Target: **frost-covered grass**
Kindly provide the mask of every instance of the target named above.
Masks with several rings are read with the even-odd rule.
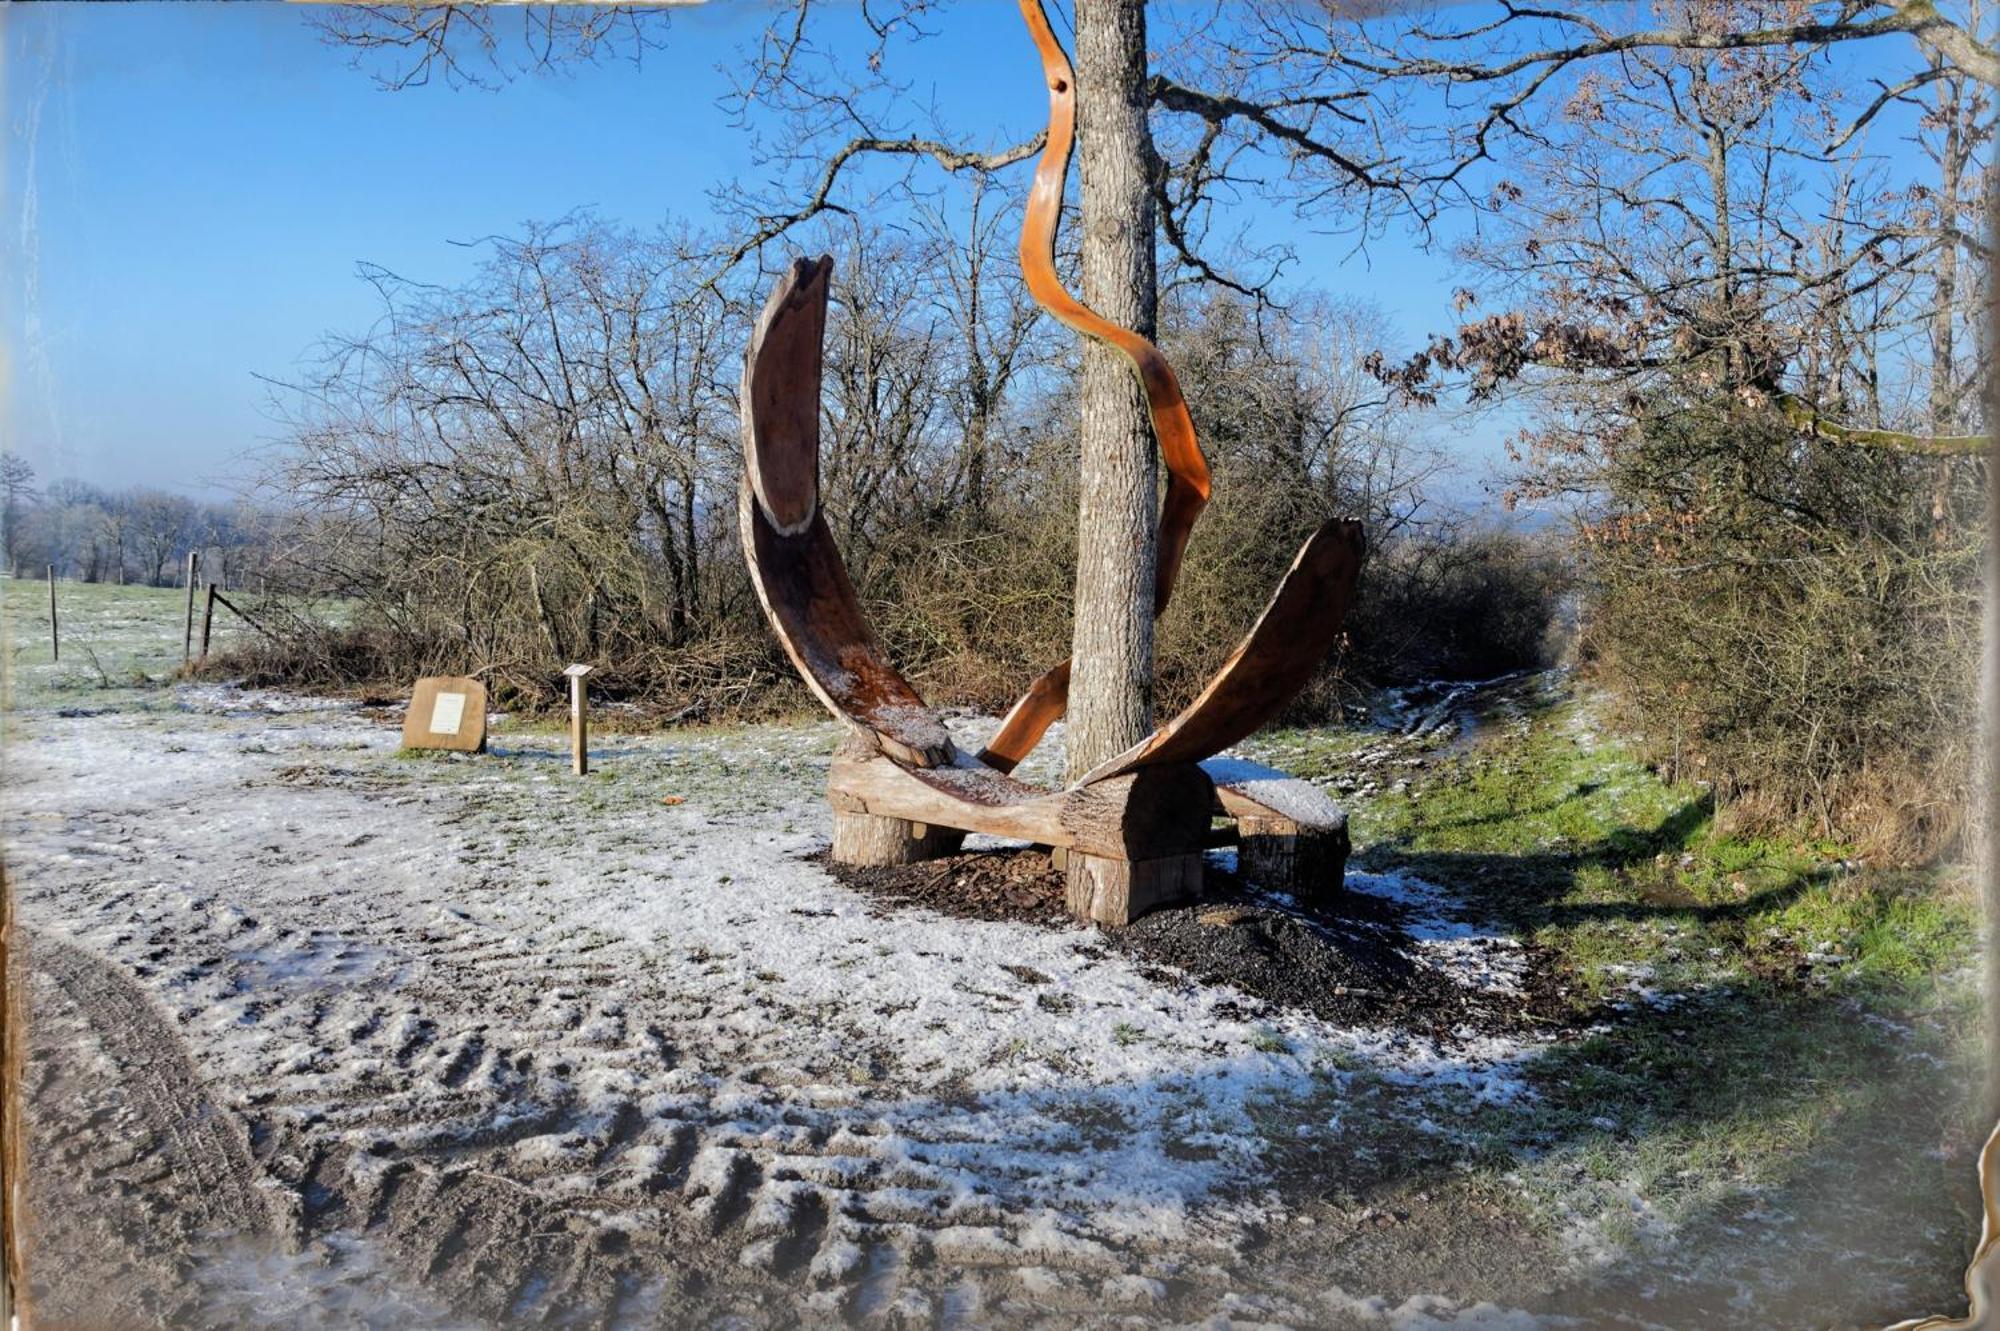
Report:
[[[60,661],[51,657],[47,582],[0,577],[0,649],[5,653],[5,708],[57,705],[132,705],[172,676],[181,666],[185,620],[184,590],[58,581],[57,596],[61,643]]]

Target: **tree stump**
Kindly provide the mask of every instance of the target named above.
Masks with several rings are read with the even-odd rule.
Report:
[[[1305,826],[1289,818],[1241,815],[1237,817],[1239,870],[1244,878],[1268,890],[1288,893],[1303,902],[1321,901],[1339,892],[1344,884],[1344,867],[1351,847],[1345,820],[1325,825]]]
[[[1128,924],[1154,907],[1199,896],[1203,880],[1203,858],[1199,853],[1140,860],[1111,859],[1071,849],[1066,857],[1065,905],[1072,916],[1104,925],[1120,926]]]

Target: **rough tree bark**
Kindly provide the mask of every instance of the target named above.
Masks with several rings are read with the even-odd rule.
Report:
[[[1079,530],[1066,759],[1071,780],[1143,738],[1151,727],[1154,645],[1152,606],[1156,552],[1157,459],[1142,389],[1128,361],[1112,348],[1087,340],[1082,348]],[[1075,15],[1082,238],[1081,299],[1102,316],[1152,338],[1156,325],[1155,212],[1149,181],[1155,155],[1147,117],[1147,57],[1143,0],[1078,0]]]
[[[1970,860],[1980,875],[1986,937],[1984,951],[1987,1058],[1985,1105],[1989,1121],[2000,1117],[2000,781],[2000,667],[2000,543],[1994,539],[2000,532],[2000,433],[1992,433],[1989,441],[1986,579],[1982,594],[1982,627],[1977,744],[1972,785],[1979,802],[1972,821],[1977,831]],[[2000,242],[2000,172],[1989,172],[1986,183],[1987,235],[1990,243]],[[1991,369],[1991,361],[1982,387],[1989,432],[2000,417],[2000,372]],[[1984,331],[1989,347],[2000,346],[2000,284],[1990,284]]]

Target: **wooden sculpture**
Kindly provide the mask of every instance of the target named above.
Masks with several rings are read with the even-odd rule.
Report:
[[[1054,667],[1034,683],[977,757],[957,749],[942,723],[889,661],[865,616],[819,505],[821,349],[832,260],[797,260],[770,295],[753,332],[740,391],[746,467],[739,499],[742,542],[752,579],[777,637],[811,690],[851,731],[829,772],[835,860],[865,864],[905,863],[954,852],[968,830],[1019,838],[1063,854],[1070,911],[1083,918],[1122,925],[1155,904],[1199,893],[1203,850],[1216,843],[1211,818],[1233,819],[1246,872],[1269,886],[1308,894],[1338,886],[1347,843],[1344,817],[1316,788],[1254,765],[1213,757],[1269,721],[1304,686],[1340,633],[1364,550],[1359,523],[1333,519],[1307,540],[1256,625],[1193,703],[1147,738],[1059,791],[1041,790],[1009,775],[1066,708],[1069,662]],[[1031,294],[1065,324],[1117,347],[1130,358],[1145,388],[1170,477],[1161,524],[1155,614],[1167,604],[1191,527],[1209,497],[1210,477],[1172,369],[1153,343],[1096,315],[1064,291],[1053,268],[1053,239],[1073,135],[1075,109],[1072,73],[1035,0],[1022,0],[1050,85],[1051,126],[1024,224],[1021,255]]]

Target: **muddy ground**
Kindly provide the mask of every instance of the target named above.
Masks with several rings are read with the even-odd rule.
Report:
[[[1263,896],[1215,859],[1214,898],[1110,935],[1060,919],[1045,862],[1006,846],[868,881],[828,874],[820,787],[834,736],[828,726],[603,738],[589,780],[568,778],[560,736],[497,724],[493,754],[467,759],[399,759],[392,713],[205,686],[17,701],[6,748],[7,842],[32,1002],[27,1075],[31,1298],[41,1326],[1419,1326],[1865,1324],[1949,1304],[1971,1232],[1960,1158],[1881,1134],[1610,1257],[1584,1238],[1608,1223],[1589,1190],[1547,1190],[1617,1129],[1541,1132],[1537,1068],[1615,1022],[1677,1019],[1651,1007],[1613,1014],[1576,1002],[1558,961],[1459,903],[1448,885],[1361,866],[1343,899],[1311,912]]]

